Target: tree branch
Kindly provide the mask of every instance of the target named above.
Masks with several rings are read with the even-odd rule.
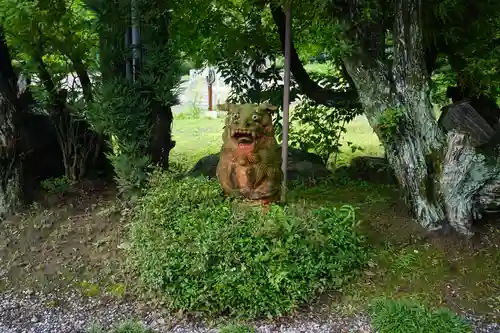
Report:
[[[83,62],[82,63],[81,59],[74,58],[72,59],[71,59],[75,70],[79,79],[85,99],[87,102],[91,102],[93,100],[92,85],[87,69]]]
[[[33,52],[32,56],[37,66],[41,81],[45,88],[49,94],[50,98],[54,98],[56,91],[56,87],[54,82],[42,58],[45,52],[43,42],[43,35],[39,28],[38,30],[39,35],[39,39],[37,42],[37,47],[35,52]],[[55,100],[51,101],[51,102],[55,103]]]
[[[49,95],[50,100],[48,106],[52,109],[50,113],[51,117],[52,116],[58,115],[66,106],[67,93],[66,89],[58,90],[42,58],[42,53],[35,52],[32,56],[38,67],[40,78],[42,82]]]
[[[348,106],[353,107],[360,107],[358,99],[357,91],[351,88],[351,90],[345,92],[326,89],[318,85],[315,81],[311,79],[309,75],[303,66],[292,41],[291,50],[290,69],[295,79],[299,85],[302,93],[317,103],[330,107],[344,107]],[[283,51],[284,53],[285,41],[285,15],[281,6],[271,4],[270,6],[273,18],[278,30]]]

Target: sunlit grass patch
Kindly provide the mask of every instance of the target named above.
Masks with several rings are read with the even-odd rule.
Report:
[[[413,301],[406,299],[393,300],[389,299],[381,299],[375,301],[371,304],[370,309],[372,320],[372,324],[378,333],[445,333],[468,333],[472,332],[471,326],[462,318],[448,310],[443,308],[434,310],[425,307]]]

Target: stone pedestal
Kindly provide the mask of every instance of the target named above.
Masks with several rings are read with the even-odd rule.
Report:
[[[218,116],[218,112],[216,111],[208,111],[207,110],[206,115],[209,118],[216,119]]]

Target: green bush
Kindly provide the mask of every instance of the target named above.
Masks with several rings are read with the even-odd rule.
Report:
[[[266,215],[258,208],[243,207],[224,198],[217,182],[202,178],[187,178],[176,181],[166,174],[156,173],[152,176],[151,185],[135,208],[131,231],[131,256],[145,283],[153,289],[162,292],[171,307],[188,311],[202,311],[212,314],[226,314],[249,317],[278,315],[290,311],[323,290],[341,286],[363,265],[367,256],[363,238],[355,231],[356,223],[354,208],[346,206],[339,209],[325,208],[297,213],[290,208],[272,205]]]
[[[370,307],[373,327],[380,333],[441,333],[445,332],[450,333],[467,333],[472,332],[470,325],[462,318],[446,309],[431,310],[412,301],[403,299],[404,300],[376,300]]]
[[[63,194],[69,192],[71,188],[75,183],[75,182],[71,180],[67,177],[65,176],[61,176],[63,177],[57,177],[46,179],[42,181],[41,182],[41,187],[48,192],[52,194]]]
[[[329,161],[331,156],[334,155],[334,161],[331,166],[335,168],[336,159],[342,145],[341,140],[346,131],[345,125],[351,121],[359,114],[359,110],[346,108],[330,108],[317,104],[306,98],[299,100],[299,103],[295,106],[291,115],[291,121],[293,124],[290,129],[290,145],[305,151],[313,152],[320,156],[326,165]],[[362,148],[352,144],[352,142],[346,142],[353,152]]]

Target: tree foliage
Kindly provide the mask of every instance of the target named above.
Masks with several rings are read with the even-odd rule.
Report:
[[[77,181],[86,173],[83,166],[76,168],[74,161],[87,159],[105,150],[101,135],[108,137],[108,144],[116,149],[108,154],[123,189],[136,188],[145,180],[150,161],[168,166],[168,154],[173,145],[170,138],[171,114],[170,107],[177,102],[177,90],[180,78],[178,53],[175,39],[168,34],[171,17],[171,5],[167,2],[138,1],[136,10],[140,13],[141,55],[140,74],[133,83],[125,77],[125,64],[131,57],[131,50],[124,46],[123,37],[130,25],[131,10],[130,3],[123,1],[77,1],[55,0],[22,1],[0,0],[1,23],[6,27],[7,41],[20,73],[32,78],[31,90],[40,109],[51,119],[58,134],[68,176]],[[88,123],[101,134],[88,130],[81,136],[82,126],[88,128]],[[94,154],[89,148],[99,147]]]
[[[94,105],[91,117],[93,123],[100,127],[109,136],[113,138],[114,154],[110,156],[113,163],[121,191],[127,192],[141,188],[147,178],[148,171],[151,163],[158,163],[168,168],[168,153],[173,147],[170,134],[172,119],[171,107],[177,103],[177,92],[180,80],[180,61],[175,38],[170,37],[171,9],[169,2],[138,1],[136,10],[140,15],[140,32],[141,44],[138,50],[140,57],[136,70],[138,74],[134,80],[126,77],[125,63],[132,57],[133,50],[125,48],[121,40],[115,37],[125,34],[129,28],[127,19],[131,14],[130,2],[112,1],[93,6],[98,14],[102,56],[101,65],[102,78],[99,99]]]
[[[81,1],[21,1],[1,0],[0,5],[0,12],[4,13],[2,23],[6,29],[7,43],[12,51],[14,60],[18,65],[19,74],[33,79],[29,88],[34,97],[38,110],[43,110],[52,122],[62,153],[66,176],[74,180],[80,180],[87,172],[89,167],[94,167],[103,149],[101,137],[91,129],[85,120],[89,104],[93,99],[94,91],[91,79],[96,69],[96,47],[97,35],[91,28],[94,20],[91,13],[86,9]]]

